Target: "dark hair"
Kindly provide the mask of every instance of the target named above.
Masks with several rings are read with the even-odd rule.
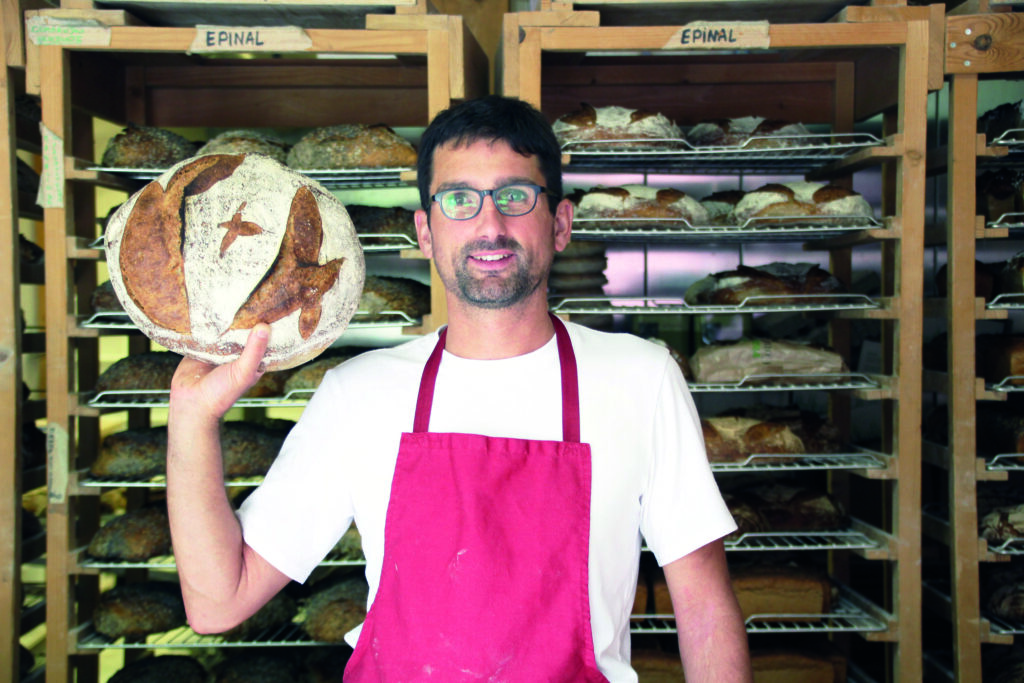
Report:
[[[550,124],[541,112],[528,103],[514,98],[491,95],[456,104],[439,113],[425,130],[418,147],[417,179],[422,209],[429,210],[434,151],[448,142],[458,146],[480,141],[504,141],[516,152],[524,156],[536,155],[544,178],[550,209],[553,214],[562,196],[561,150]]]

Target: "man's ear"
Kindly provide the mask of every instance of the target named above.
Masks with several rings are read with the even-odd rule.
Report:
[[[426,258],[432,258],[432,236],[429,224],[429,217],[426,211],[422,209],[417,209],[414,213],[414,220],[416,228],[418,242],[421,250]]]
[[[573,203],[566,199],[562,199],[556,207],[554,218],[554,236],[555,252],[562,252],[568,245],[570,241],[574,209]]]

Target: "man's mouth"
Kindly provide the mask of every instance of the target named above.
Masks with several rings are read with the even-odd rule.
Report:
[[[506,259],[510,258],[512,256],[509,254],[492,254],[490,255],[483,255],[471,256],[471,258],[476,260],[488,262],[495,262]]]

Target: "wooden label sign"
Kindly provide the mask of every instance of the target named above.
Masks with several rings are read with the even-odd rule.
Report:
[[[769,25],[768,21],[733,22],[695,21],[685,25],[675,32],[669,42],[665,45],[665,49],[705,49],[766,48],[770,47]]]
[[[189,51],[194,53],[227,52],[258,52],[262,51],[279,52],[307,51],[312,47],[312,41],[302,28],[294,26],[277,26],[271,27],[263,26],[251,27],[199,25]]]

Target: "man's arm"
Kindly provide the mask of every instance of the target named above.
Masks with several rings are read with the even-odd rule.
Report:
[[[167,503],[175,558],[189,623],[199,633],[221,632],[235,626],[253,613],[288,583],[288,577],[273,567],[244,543],[240,526],[225,491],[219,433],[220,419],[262,373],[261,361],[268,343],[269,327],[261,325],[254,329],[240,358],[223,366],[214,366],[187,358],[180,363],[172,381],[168,428],[167,475]]]
[[[675,614],[680,651],[687,683],[719,682],[724,683],[746,683],[752,681],[747,636],[739,605],[732,590],[722,540],[716,540],[663,567]]]

